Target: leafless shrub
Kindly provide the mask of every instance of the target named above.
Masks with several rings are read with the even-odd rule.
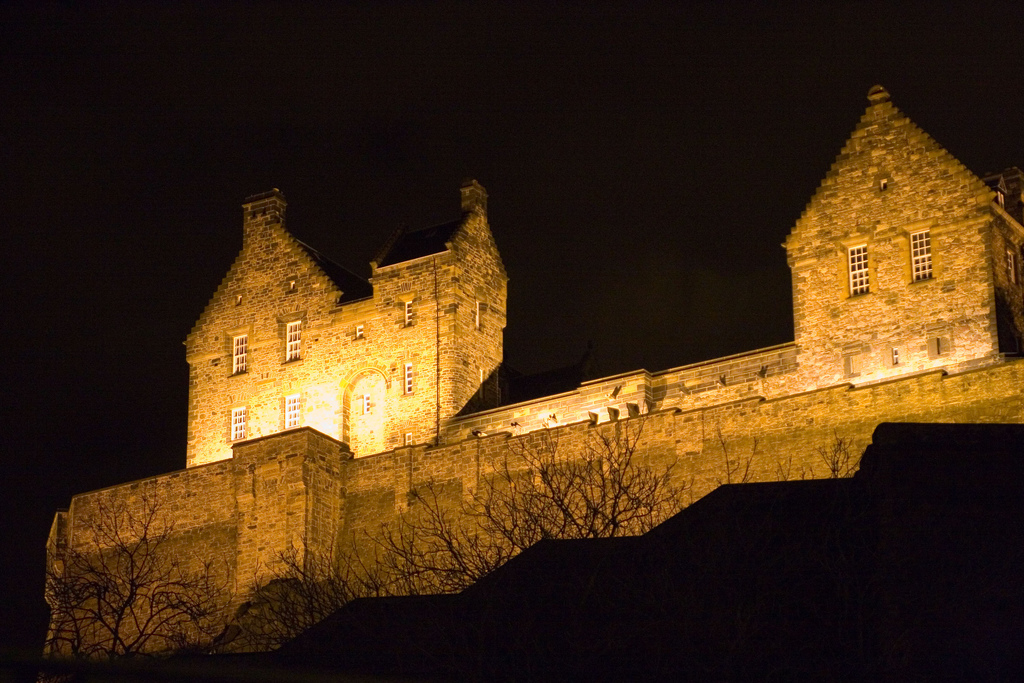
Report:
[[[544,432],[531,439],[514,439],[495,466],[493,476],[487,477],[471,495],[458,501],[446,500],[444,489],[435,483],[412,491],[410,510],[375,536],[393,591],[403,593],[458,592],[541,539],[577,539],[642,534],[681,509],[682,489],[671,482],[671,466],[657,471],[642,462],[641,449],[644,419],[604,426],[591,432],[580,449],[571,451],[559,445],[558,433]]]
[[[819,455],[829,473],[829,478],[844,478],[853,476],[856,469],[856,462],[851,451],[852,444],[850,440],[840,436],[834,431],[833,440],[827,445],[816,448]]]
[[[229,600],[226,571],[218,572],[211,561],[194,570],[187,569],[167,548],[174,526],[163,522],[156,497],[144,497],[137,510],[122,502],[99,505],[85,534],[86,541],[61,550],[49,563],[46,574],[46,596],[51,608],[51,621],[45,651],[49,656],[94,659],[160,655],[205,648],[224,625],[223,612]]]

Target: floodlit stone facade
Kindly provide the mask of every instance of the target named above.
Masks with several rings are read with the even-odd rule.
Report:
[[[507,277],[487,221],[485,190],[473,180],[462,187],[462,218],[452,223],[394,235],[375,258],[368,284],[287,233],[284,198],[274,189],[243,204],[243,248],[186,341],[191,380],[186,470],[76,496],[55,518],[48,545],[51,564],[82,537],[93,511],[116,500],[131,507],[156,496],[175,522],[176,553],[196,563],[213,553],[225,560],[239,596],[291,545],[326,551],[354,543],[407,507],[409,490],[428,482],[443,483],[449,491],[471,491],[515,442],[522,446],[553,437],[570,453],[594,432],[642,424],[641,458],[655,466],[667,465],[695,499],[725,482],[828,476],[818,450],[840,436],[859,453],[880,421],[1024,422],[1024,365],[1019,356],[1024,330],[1022,175],[1016,168],[982,179],[969,171],[896,108],[882,87],[869,93],[869,107],[784,243],[793,275],[795,342],[655,373],[644,370],[586,382],[562,393],[509,404],[501,370]]]

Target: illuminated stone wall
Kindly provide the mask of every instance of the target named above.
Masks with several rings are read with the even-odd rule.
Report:
[[[318,550],[358,545],[408,507],[410,490],[433,481],[455,499],[472,489],[509,455],[553,438],[562,454],[578,451],[597,430],[642,428],[641,461],[671,470],[691,502],[723,483],[824,477],[829,471],[819,452],[841,439],[857,457],[882,421],[959,422],[1024,422],[1024,359],[1019,356],[1024,320],[1020,197],[1006,198],[1009,214],[990,189],[893,107],[883,89],[870,93],[870,105],[785,243],[793,276],[795,342],[654,373],[642,370],[591,381],[563,394],[496,408],[508,280],[486,221],[486,193],[475,181],[462,188],[463,217],[444,244],[416,257],[373,262],[372,295],[352,300],[325,271],[316,255],[284,230],[284,198],[275,190],[245,203],[243,248],[186,341],[190,375],[187,470],[77,496],[54,520],[47,553],[51,563],[65,547],[82,543],[96,510],[115,502],[135,507],[152,493],[175,524],[174,551],[189,563],[223,557],[238,599],[291,546]],[[849,250],[867,246],[868,292],[850,292]],[[914,279],[913,236],[928,232],[931,262],[928,277]],[[247,370],[232,372],[232,337],[248,334]],[[249,411],[246,439],[231,443],[231,410],[243,406]],[[287,360],[287,324],[302,321],[301,359]],[[286,396],[301,395],[299,427],[285,429]],[[405,392],[404,364],[414,364],[412,393]]]
[[[806,390],[846,381],[861,383],[941,367],[956,371],[1000,361],[1000,351],[1017,351],[998,344],[996,288],[1004,290],[1011,305],[1003,312],[1004,324],[1013,328],[1009,338],[1019,338],[1022,289],[1005,283],[1004,241],[1018,254],[1024,239],[1024,229],[992,202],[995,196],[986,185],[892,105],[886,92],[877,86],[868,97],[872,102],[790,234],[786,246],[793,275],[795,337]],[[850,249],[867,246],[869,292],[859,294],[851,289],[849,258]],[[911,249],[912,234],[926,234],[930,240],[931,274],[915,282]]]
[[[479,377],[490,377],[501,361],[507,279],[486,221],[484,189],[474,183],[464,189],[464,220],[442,252],[374,269],[372,297],[338,303],[344,293],[284,227],[285,199],[276,191],[252,198],[244,206],[243,248],[186,341],[190,381],[187,465],[191,467],[231,457],[232,409],[246,408],[246,438],[258,438],[285,430],[286,397],[300,397],[299,426],[309,426],[346,443],[358,457],[397,447],[411,433],[413,444],[436,440],[439,426],[463,409],[480,386]],[[287,325],[298,320],[302,324],[300,359],[287,359]],[[247,334],[246,371],[234,372],[232,339]],[[405,364],[412,363],[412,391],[406,391]],[[481,306],[480,326],[475,323],[478,301]],[[363,395],[372,397],[364,415]],[[405,304],[411,304],[408,325]]]

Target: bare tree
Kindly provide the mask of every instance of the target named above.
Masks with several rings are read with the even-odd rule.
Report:
[[[240,635],[227,649],[246,651],[266,651],[275,649],[325,618],[355,598],[375,596],[386,594],[375,567],[366,565],[354,554],[315,553],[293,546],[279,555],[277,563],[269,578],[255,583],[248,601],[240,607],[235,620]]]
[[[46,576],[46,596],[52,610],[46,649],[48,656],[93,659],[159,655],[202,648],[213,640],[224,624],[223,612],[228,602],[225,571],[222,577],[209,561],[196,571],[188,570],[167,548],[174,526],[161,521],[157,499],[146,496],[136,510],[123,502],[100,504],[84,534],[85,541],[60,550],[49,560]]]
[[[581,539],[643,534],[681,509],[683,489],[671,481],[671,466],[656,470],[643,462],[642,451],[644,418],[616,423],[590,431],[580,448],[560,447],[558,432],[544,431],[525,439],[514,439],[494,465],[493,475],[483,479],[477,489],[467,496],[434,483],[412,491],[409,511],[383,529],[375,539],[382,551],[379,561],[386,570],[395,593],[426,593],[459,591],[542,539]]]
[[[716,433],[722,452],[725,480],[718,478],[718,484],[747,483],[752,475],[751,466],[757,453],[758,440],[755,436],[752,442],[750,453],[741,464],[740,457],[730,458],[729,445],[722,432],[720,424],[716,428]],[[781,473],[781,463],[779,467]]]
[[[851,440],[839,436],[835,430],[833,440],[826,446],[817,447],[818,455],[825,464],[829,474],[829,478],[843,478],[853,476],[857,464],[851,452]]]

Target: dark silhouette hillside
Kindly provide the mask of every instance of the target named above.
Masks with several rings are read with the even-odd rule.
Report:
[[[1019,644],[1024,641],[1024,515],[1024,426],[883,424],[878,428],[854,478],[724,486],[642,537],[621,539],[542,542],[459,595],[357,600],[270,657],[280,666],[311,665],[352,673],[492,679],[714,679],[873,678],[900,680],[918,677],[1008,681],[1024,674]]]

